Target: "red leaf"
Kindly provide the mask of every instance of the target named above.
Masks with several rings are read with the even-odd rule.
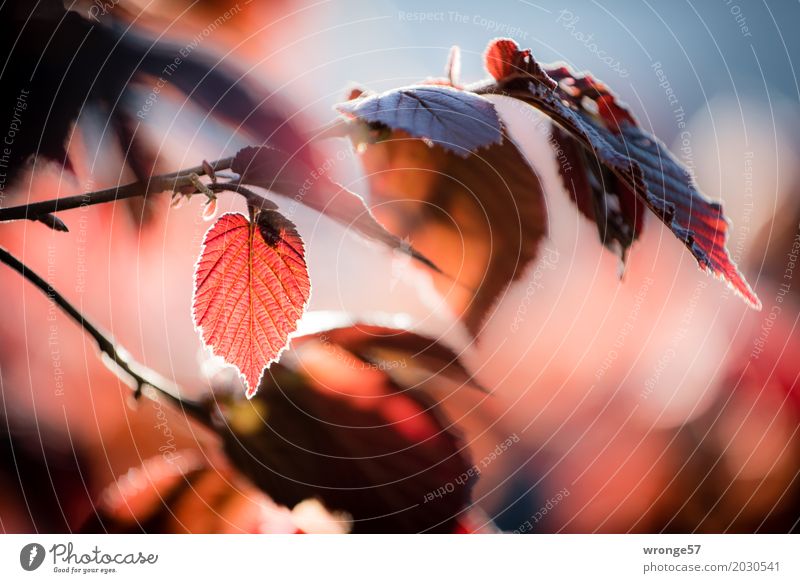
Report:
[[[368,123],[382,125],[394,130],[402,130],[415,137],[424,138],[464,158],[478,149],[502,142],[502,127],[494,105],[488,100],[474,93],[440,85],[419,85],[400,88],[376,95],[367,96],[338,105],[338,111]]]
[[[514,63],[520,51],[516,42],[510,39],[497,39],[489,44],[484,55],[485,65],[488,72],[497,80],[502,80],[512,75],[514,71]]]
[[[642,232],[644,222],[645,204],[625,182],[621,180],[595,156],[591,155],[576,139],[558,126],[553,126],[552,135],[564,158],[560,160],[559,169],[564,185],[571,197],[583,214],[596,223],[601,240],[607,248],[618,251],[623,262],[629,248]],[[638,125],[633,116],[616,98],[606,86],[588,75],[574,75],[566,66],[546,70],[549,77],[563,84],[562,91],[564,97],[582,116],[599,123],[612,133],[619,135],[623,124]],[[587,109],[587,101],[595,102],[596,114]]]
[[[292,223],[274,210],[259,212],[255,223],[240,214],[230,213],[221,216],[206,234],[196,270],[193,312],[195,324],[200,329],[204,342],[218,355],[237,367],[247,384],[247,397],[253,397],[266,366],[278,358],[305,309],[310,293],[310,285],[302,241]]]
[[[517,77],[532,77],[543,83],[550,88],[555,88],[556,84],[532,57],[530,49],[520,50],[516,42],[511,39],[498,38],[490,42],[484,54],[485,68],[499,82],[506,82]]]

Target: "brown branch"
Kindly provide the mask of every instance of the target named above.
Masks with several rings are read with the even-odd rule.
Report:
[[[145,197],[150,194],[173,190],[180,187],[190,185],[189,177],[194,174],[199,175],[206,175],[206,166],[202,165],[171,173],[154,176],[147,180],[82,194],[70,196],[6,208],[0,210],[0,222],[19,220],[26,220],[42,221],[49,226],[54,219],[63,225],[61,221],[54,217],[49,218],[50,213],[140,196]],[[222,170],[229,169],[234,158],[226,158],[210,163],[210,167],[214,170]]]
[[[259,209],[267,209],[276,210],[278,207],[274,202],[255,192],[249,188],[237,182],[224,182],[220,183],[214,183],[207,185],[212,192],[222,192],[226,191],[238,193],[244,197],[249,206]]]
[[[26,279],[38,288],[86,331],[95,341],[104,358],[105,363],[116,365],[108,367],[120,378],[125,381],[121,374],[123,372],[128,375],[135,385],[134,397],[138,399],[143,393],[143,389],[149,385],[156,393],[204,423],[209,424],[208,413],[199,405],[181,398],[179,388],[173,383],[154,371],[130,358],[127,351],[85,318],[83,314],[47,282],[4,248],[0,247],[0,261],[18,272]]]

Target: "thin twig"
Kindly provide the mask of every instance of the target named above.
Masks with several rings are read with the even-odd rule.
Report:
[[[82,194],[65,197],[0,209],[0,222],[26,219],[40,221],[48,214],[90,205],[98,204],[140,196],[145,197],[150,194],[168,191],[191,183],[187,181],[192,174],[205,175],[205,167],[201,165],[195,167],[171,173],[154,176],[147,180]],[[214,170],[224,170],[229,168],[234,158],[226,158],[209,163]]]
[[[218,192],[230,191],[240,194],[245,198],[249,206],[259,209],[268,209],[275,210],[279,207],[272,201],[237,182],[223,182],[221,183],[214,183],[207,185],[211,191]]]
[[[4,248],[0,246],[0,262],[4,263],[18,272],[26,279],[32,283],[74,320],[94,339],[103,355],[106,364],[116,364],[108,367],[121,378],[120,372],[127,374],[135,383],[134,397],[138,399],[143,393],[143,389],[148,386],[174,404],[204,422],[208,422],[208,414],[198,404],[182,399],[177,386],[156,372],[130,358],[127,351],[120,346],[85,318],[83,314],[47,282]]]

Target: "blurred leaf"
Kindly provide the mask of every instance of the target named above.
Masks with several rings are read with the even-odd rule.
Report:
[[[31,158],[59,163],[69,170],[71,166],[65,147],[75,123],[89,116],[98,116],[93,124],[116,138],[129,166],[139,180],[148,180],[158,160],[158,146],[141,137],[141,126],[148,123],[151,104],[146,103],[147,94],[160,82],[158,100],[170,100],[170,90],[175,90],[206,111],[215,119],[258,140],[268,139],[291,152],[304,142],[289,123],[278,98],[262,99],[264,91],[255,80],[199,50],[183,55],[183,46],[150,38],[135,26],[106,15],[101,25],[65,8],[61,0],[44,0],[34,3],[15,0],[0,5],[0,47],[5,60],[0,77],[4,89],[0,98],[0,126],[17,128],[8,164],[7,185],[13,185]],[[139,220],[143,208],[134,205],[135,219]]]
[[[218,355],[237,367],[247,384],[247,397],[253,397],[264,369],[279,357],[305,308],[310,294],[310,285],[303,244],[292,223],[274,210],[260,211],[254,223],[240,214],[229,213],[221,216],[206,234],[196,271],[193,310],[195,324],[201,331],[204,342]]]
[[[141,533],[194,533],[198,534],[219,533],[293,533],[298,531],[288,509],[282,509],[230,467],[223,463],[210,464],[206,453],[187,449],[147,458],[140,467],[133,467],[102,491],[95,505],[95,513],[81,528],[82,533],[134,534]]]
[[[4,533],[48,533],[71,532],[92,512],[92,501],[86,485],[94,478],[88,453],[82,445],[75,443],[67,433],[49,427],[39,419],[7,418],[8,408],[4,407],[0,418],[0,527]],[[15,391],[7,383],[2,389],[9,395],[13,395]]]
[[[410,137],[402,131],[393,131],[389,139],[363,147],[362,159],[374,213],[392,231],[410,240],[414,246],[431,259],[450,277],[438,276],[433,279],[436,287],[473,335],[477,336],[492,306],[511,282],[517,280],[535,257],[539,242],[546,233],[546,212],[540,180],[516,146],[507,136],[501,145],[493,145],[463,158],[437,146],[430,147],[422,140]]]

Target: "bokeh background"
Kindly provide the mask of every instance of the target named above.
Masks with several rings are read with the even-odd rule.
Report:
[[[691,170],[702,191],[723,203],[732,225],[728,248],[762,299],[763,311],[752,311],[722,283],[699,271],[692,256],[652,215],[647,217],[644,235],[633,247],[622,278],[617,259],[600,245],[595,227],[576,212],[561,184],[545,133],[508,112],[511,132],[542,178],[550,227],[535,263],[505,292],[476,343],[448,312],[424,273],[318,215],[298,209],[293,218],[306,241],[313,288],[310,310],[347,312],[359,319],[385,313],[451,346],[490,393],[449,400],[444,404],[477,461],[511,437],[514,444],[484,467],[473,494],[476,527],[525,532],[796,532],[800,518],[799,273],[791,262],[800,233],[799,114],[797,2],[716,1],[712,2],[561,2],[333,1],[205,2],[126,0],[107,5],[109,16],[182,46],[200,37],[198,49],[249,72],[298,119],[314,128],[330,121],[353,83],[378,91],[441,75],[452,44],[462,48],[462,77],[467,83],[484,78],[482,53],[490,38],[510,35],[542,62],[563,61],[606,82]],[[203,452],[212,439],[181,415],[146,402],[130,408],[129,389],[101,364],[92,342],[45,297],[10,270],[0,272],[3,303],[0,331],[3,418],[12,430],[0,479],[0,531],[19,532],[78,529],[103,489],[166,448]],[[192,272],[205,229],[198,200],[169,213],[165,194],[144,215],[121,204],[71,211],[69,235],[26,222],[0,225],[0,243],[28,263],[143,362],[199,397],[210,390],[209,363],[191,321]],[[228,155],[247,142],[190,103],[162,98],[140,128],[158,144],[163,169],[172,170]],[[4,206],[126,182],[133,177],[121,169],[125,156],[88,119],[67,146],[76,174],[43,165],[3,202]],[[342,141],[329,147],[342,154],[333,174],[358,193],[365,190],[354,149]],[[242,516],[251,503],[286,517],[243,485]],[[85,14],[101,5],[83,1],[73,7]],[[231,14],[208,34],[197,35],[225,13]],[[17,470],[30,457],[29,476],[21,481]],[[221,208],[241,209],[232,197],[220,199]],[[248,530],[231,518],[224,530]],[[216,523],[185,530],[224,529]]]

